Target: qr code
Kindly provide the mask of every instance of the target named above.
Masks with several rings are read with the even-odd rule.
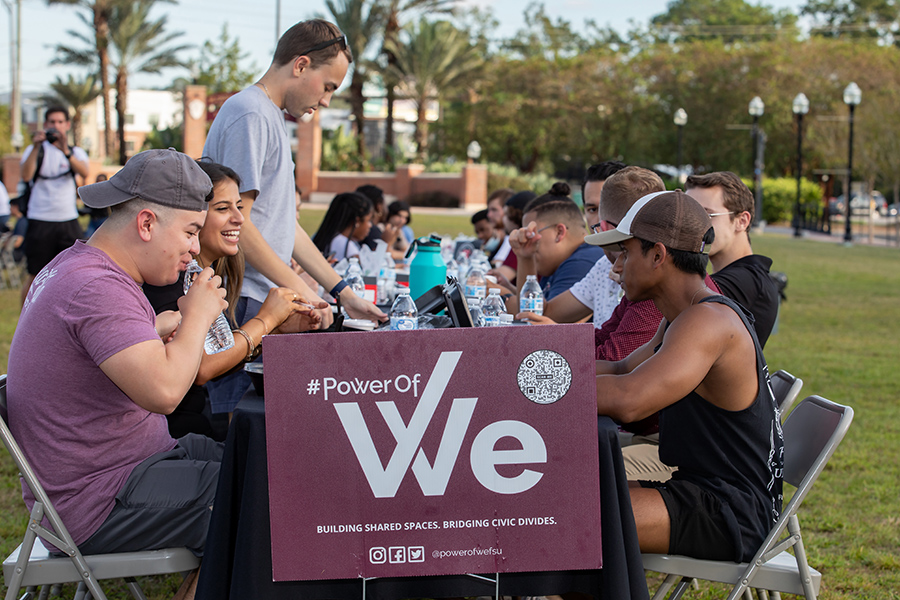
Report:
[[[517,377],[518,386],[523,395],[531,401],[540,404],[548,404],[556,402],[566,394],[571,384],[572,376],[572,370],[566,359],[561,355],[551,350],[538,350],[525,357],[519,367]]]

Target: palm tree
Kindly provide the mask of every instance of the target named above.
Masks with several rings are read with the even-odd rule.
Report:
[[[186,67],[187,63],[177,56],[192,47],[190,45],[166,46],[174,39],[182,35],[181,32],[166,33],[167,16],[163,16],[155,20],[150,20],[149,13],[156,0],[130,0],[121,2],[114,9],[110,18],[110,42],[112,58],[115,67],[116,109],[118,125],[119,158],[121,165],[127,161],[125,142],[125,123],[129,74],[136,72],[158,74],[162,69],[172,67]]]
[[[106,156],[112,156],[114,145],[113,131],[110,125],[111,121],[108,44],[109,40],[109,19],[113,6],[121,0],[47,0],[48,5],[60,4],[81,7],[87,12],[77,12],[79,19],[94,31],[92,41],[77,32],[69,31],[70,35],[87,42],[92,49],[85,54],[77,50],[73,50],[62,45],[57,45],[58,56],[50,64],[72,64],[91,65],[96,58],[97,73],[103,97],[104,115],[106,126],[103,151]]]
[[[401,18],[405,15],[418,11],[425,13],[451,13],[459,0],[383,0],[386,4],[386,11],[385,26],[383,38],[383,52],[386,58],[387,68],[384,73],[384,84],[386,88],[387,104],[385,143],[387,150],[387,158],[392,167],[394,162],[393,115],[393,105],[396,98],[396,89],[397,81],[392,79],[390,72],[397,67],[395,55],[388,49],[391,45],[396,43],[401,27]]]
[[[469,74],[481,66],[483,59],[475,47],[471,45],[466,34],[446,21],[430,22],[423,17],[417,24],[411,23],[403,29],[401,38],[405,38],[405,43],[400,39],[388,43],[386,49],[395,56],[396,65],[388,69],[389,75],[399,82],[399,88],[417,104],[417,116],[415,136],[418,160],[424,160],[427,154],[428,138],[428,123],[426,117],[427,102],[432,99],[440,99],[442,95],[459,86]]]
[[[56,81],[49,84],[55,95],[42,98],[47,104],[59,104],[69,106],[75,112],[72,116],[72,128],[74,143],[78,145],[81,138],[80,134],[83,108],[93,101],[102,92],[97,85],[96,75],[91,75],[82,79],[76,79],[70,74],[65,82],[57,76]]]
[[[363,58],[373,42],[381,32],[384,22],[384,7],[381,0],[326,0],[325,4],[339,29],[344,33],[354,58],[353,71],[350,86],[350,100],[357,136],[357,150],[363,170],[367,170],[368,166],[366,157],[364,104],[366,99],[362,90],[370,74],[371,62]]]

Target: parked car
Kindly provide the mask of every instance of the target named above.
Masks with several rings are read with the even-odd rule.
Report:
[[[881,192],[875,190],[869,195],[852,194],[850,204],[851,210],[854,215],[862,215],[867,216],[872,212],[884,216],[888,214],[888,207],[886,199]],[[830,214],[845,214],[845,196],[841,195],[829,202],[829,210]]]

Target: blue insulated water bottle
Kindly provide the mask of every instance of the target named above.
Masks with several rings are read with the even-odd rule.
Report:
[[[430,236],[417,239],[412,243],[417,251],[410,265],[409,282],[410,296],[415,300],[435,286],[446,284],[447,269],[440,252],[440,236]]]

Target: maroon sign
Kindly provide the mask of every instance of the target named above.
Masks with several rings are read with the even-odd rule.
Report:
[[[266,336],[265,341],[265,385],[273,575],[275,581],[586,569],[601,567],[599,487],[593,329],[590,324],[358,333]]]

